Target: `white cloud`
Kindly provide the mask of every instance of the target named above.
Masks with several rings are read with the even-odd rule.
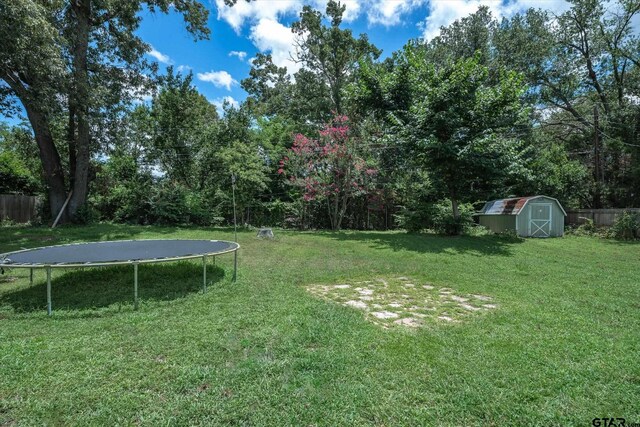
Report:
[[[146,53],[151,56],[157,60],[158,62],[169,65],[173,63],[173,62],[169,56],[162,53],[157,50],[151,46],[151,50]]]
[[[254,1],[249,2],[240,0],[232,7],[225,5],[223,0],[215,0],[219,20],[225,20],[239,35],[244,25],[250,25],[249,37],[255,46],[263,53],[270,52],[276,65],[287,67],[289,73],[295,73],[300,67],[290,60],[290,54],[293,50],[293,42],[294,38],[290,28],[280,23],[280,19],[286,17],[294,17],[298,15],[305,4],[309,4],[317,10],[325,11],[328,0],[310,0],[306,2],[300,0]],[[362,0],[340,0],[346,7],[343,17],[343,22],[351,22],[360,16]],[[365,0],[366,2],[383,0]]]
[[[410,12],[414,9],[424,4],[427,0],[378,0],[372,2],[368,8],[367,17],[370,24],[381,24],[387,26],[392,26],[401,23],[401,19],[402,15]]]
[[[517,0],[505,3],[499,0],[431,0],[429,4],[429,12],[427,17],[423,24],[424,29],[423,36],[427,41],[432,39],[440,33],[440,27],[449,25],[455,21],[476,12],[480,6],[484,5],[488,6],[494,18],[510,17],[519,12],[524,12],[530,8],[542,8],[557,13],[561,13],[569,8],[569,3],[564,0]]]
[[[251,29],[250,38],[254,45],[262,52],[269,52],[271,53],[274,64],[281,67],[286,66],[289,73],[294,74],[301,66],[292,61],[290,56],[293,51],[294,34],[292,33],[290,28],[272,19],[263,18]]]
[[[298,13],[302,8],[302,3],[297,0],[281,0],[268,2],[262,1],[251,1],[249,2],[242,0],[237,1],[235,5],[231,7],[224,4],[224,0],[215,0],[218,12],[218,18],[226,21],[238,33],[246,21],[253,22],[265,18],[275,20],[279,17]]]
[[[181,72],[181,73],[190,71],[191,69],[192,71],[192,67],[188,65],[180,65],[176,68],[177,72]]]
[[[224,96],[226,97],[218,98],[208,101],[215,106],[218,111],[218,113],[222,115],[224,113],[223,106],[225,102],[225,101],[234,108],[238,108],[239,106],[239,102],[232,97],[230,96]]]
[[[228,56],[236,56],[242,62],[247,55],[247,52],[241,51],[233,51],[229,52]]]
[[[225,20],[238,34],[244,24],[248,22],[252,24],[263,19],[277,20],[286,16],[294,16],[299,14],[305,4],[309,4],[316,9],[324,12],[328,0],[313,0],[305,2],[298,0],[289,0],[265,1],[266,0],[248,1],[240,0],[232,7],[226,5],[223,0],[214,0],[218,11],[218,19]],[[346,22],[350,22],[357,18],[360,12],[362,2],[358,0],[342,0],[341,3],[347,7],[342,19]]]
[[[238,83],[227,71],[221,70],[223,71],[212,71],[204,73],[198,73],[197,78],[202,81],[213,83],[217,87],[224,87],[228,90],[231,90],[231,86]]]

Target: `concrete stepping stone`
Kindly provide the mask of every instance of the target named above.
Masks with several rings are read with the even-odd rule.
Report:
[[[379,312],[372,312],[371,314],[375,317],[379,319],[385,319],[396,318],[400,316],[396,313],[387,311],[383,311]]]
[[[392,323],[399,325],[410,327],[414,327],[413,328],[421,326],[421,322],[417,319],[413,318],[403,318],[401,319],[396,320]]]
[[[365,309],[367,308],[367,304],[362,301],[360,301],[350,300],[345,303],[345,305],[360,309]]]

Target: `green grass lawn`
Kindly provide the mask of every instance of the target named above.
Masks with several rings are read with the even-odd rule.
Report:
[[[640,422],[640,245],[581,237],[541,240],[517,240],[494,236],[452,238],[394,232],[301,233],[276,231],[276,241],[256,240],[253,232],[239,232],[240,249],[238,283],[230,283],[233,255],[218,257],[216,266],[210,265],[208,292],[201,294],[201,261],[140,266],[140,311],[133,311],[133,267],[54,271],[53,292],[54,317],[47,317],[45,276],[41,270],[30,287],[28,270],[13,269],[0,276],[0,425],[363,425],[564,425],[589,426],[593,417],[626,417],[627,423]],[[416,284],[450,289],[457,296],[489,296],[495,308],[458,317],[450,322],[431,317],[425,305],[419,327],[388,327],[372,322],[367,312],[309,291],[310,287],[371,281],[405,276]],[[232,230],[101,225],[79,228],[0,228],[0,252],[68,242],[118,239],[173,238],[232,239]],[[439,301],[437,293],[408,295],[410,300]],[[397,284],[392,298],[404,298]],[[346,301],[359,294],[343,292]]]

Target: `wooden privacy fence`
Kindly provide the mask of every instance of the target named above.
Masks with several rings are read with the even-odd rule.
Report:
[[[10,220],[19,223],[24,223],[33,221],[37,218],[38,212],[38,197],[16,194],[0,194],[0,221]]]
[[[615,208],[617,209],[585,209],[569,210],[565,219],[565,223],[569,225],[577,225],[585,223],[585,218],[591,219],[596,226],[612,226],[616,218],[620,216],[625,212],[640,213],[640,208],[631,208],[621,209]]]

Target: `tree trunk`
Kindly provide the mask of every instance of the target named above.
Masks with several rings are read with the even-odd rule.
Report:
[[[345,215],[348,203],[348,192],[345,192],[342,199],[342,205],[340,209],[338,218],[337,222],[337,226],[336,229],[339,230],[341,229],[342,221]]]
[[[45,115],[23,101],[24,106],[29,120],[32,127],[39,150],[39,154],[43,170],[44,179],[47,189],[51,213],[52,217],[57,216],[66,199],[66,191],[64,174],[62,168],[59,154],[54,144],[52,135]],[[68,218],[66,212],[61,218],[61,222]]]
[[[43,176],[47,190],[50,208],[52,216],[56,216],[62,207],[66,199],[66,192],[65,179],[61,163],[59,154],[53,140],[47,115],[42,111],[31,101],[32,95],[19,79],[10,74],[5,72],[0,74],[0,78],[6,82],[20,100],[27,114],[28,119],[32,127],[39,151],[39,156],[42,164]],[[66,212],[61,218],[63,222],[67,217]]]
[[[75,158],[76,164],[73,173],[73,195],[69,204],[69,214],[72,218],[86,202],[88,191],[88,176],[90,160],[89,85],[89,79],[87,61],[87,55],[89,43],[91,0],[76,0],[72,5],[76,21],[76,30],[73,51],[73,75],[75,92],[69,94],[73,99],[73,104],[75,108],[77,131],[75,139],[75,145],[76,153]]]
[[[452,211],[454,219],[458,219],[460,215],[459,213],[458,202],[456,199],[452,199],[451,201],[452,207]]]
[[[327,204],[330,221],[331,229],[335,231],[338,227],[339,201],[339,195],[335,195],[333,200],[329,195],[327,198]]]
[[[451,201],[452,211],[454,222],[454,227],[447,232],[454,235],[460,235],[462,230],[461,231],[459,224],[460,213],[459,212],[459,206],[455,189],[451,188],[450,191],[450,197]]]
[[[75,106],[72,102],[72,97],[69,97],[69,112],[68,117],[67,140],[68,146],[69,168],[69,187],[73,189],[74,183],[75,172],[76,164],[76,143],[75,120]]]

